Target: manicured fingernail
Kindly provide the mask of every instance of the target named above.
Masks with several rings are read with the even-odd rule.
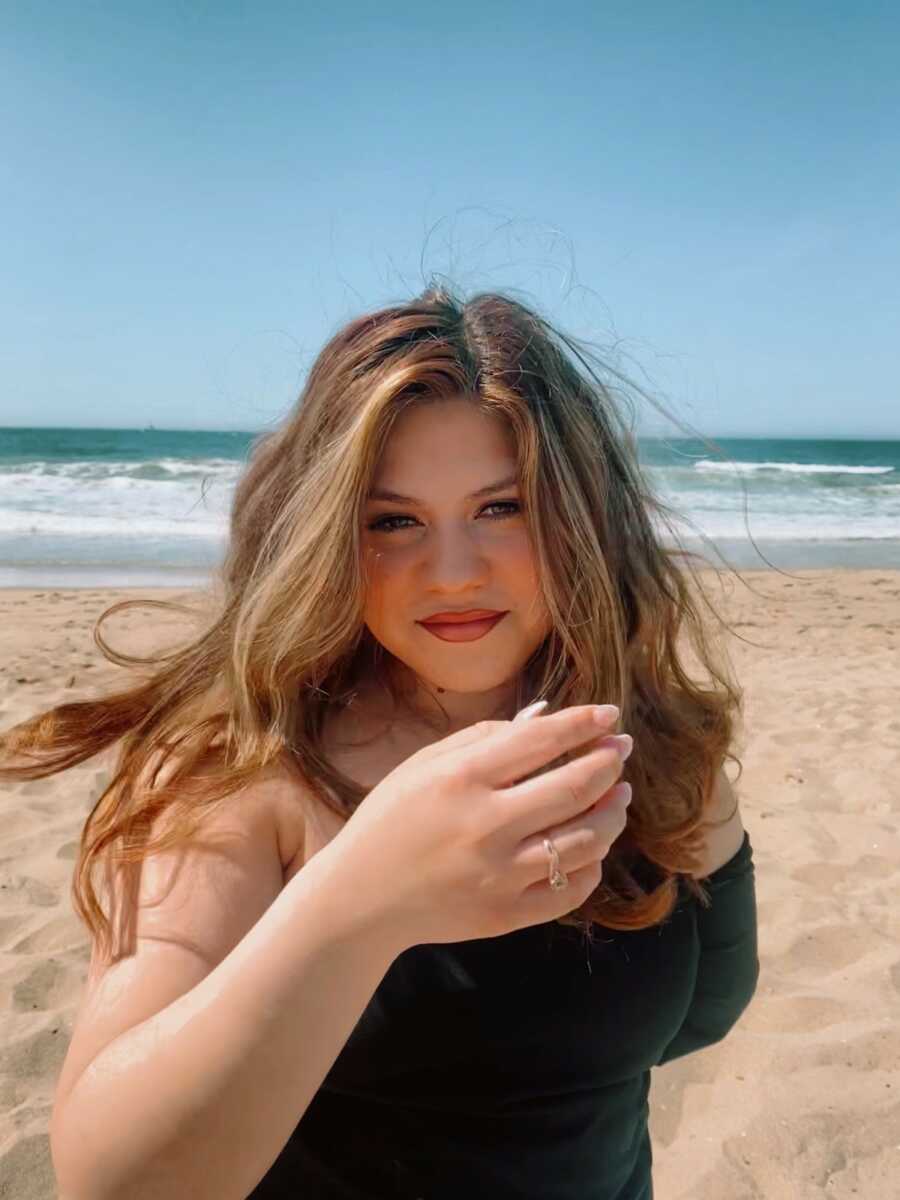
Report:
[[[539,700],[519,711],[512,720],[516,721],[529,719],[539,713],[550,703],[546,700]]]
[[[595,718],[598,724],[602,726],[608,726],[614,723],[618,718],[620,711],[618,707],[611,705],[601,705],[595,707]]]
[[[631,753],[633,748],[633,738],[627,734],[611,735],[603,741],[605,742],[612,743],[619,749],[620,756],[624,762]]]

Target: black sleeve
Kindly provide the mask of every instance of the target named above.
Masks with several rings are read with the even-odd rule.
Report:
[[[759,972],[757,937],[757,915],[752,847],[746,830],[744,840],[735,855],[702,882],[709,893],[711,904],[707,909],[693,896],[700,951],[695,989],[691,1003],[681,1027],[662,1053],[657,1066],[723,1039],[748,1005],[756,989]]]

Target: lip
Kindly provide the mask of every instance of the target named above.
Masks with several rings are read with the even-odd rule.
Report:
[[[432,618],[425,622],[418,622],[427,631],[442,640],[450,642],[465,642],[477,640],[483,637],[495,627],[508,613],[500,612],[486,618],[461,620],[435,622]]]
[[[419,623],[426,624],[448,624],[465,623],[480,620],[487,620],[504,614],[498,610],[474,609],[458,612],[449,611],[435,614]]]

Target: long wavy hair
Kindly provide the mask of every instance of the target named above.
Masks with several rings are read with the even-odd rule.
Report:
[[[173,601],[129,600],[108,607],[94,625],[94,640],[109,661],[139,671],[122,690],[53,707],[15,726],[0,737],[0,780],[44,778],[117,747],[111,778],[84,823],[72,879],[71,902],[106,956],[113,928],[98,899],[93,876],[102,865],[132,863],[183,843],[197,833],[204,809],[224,801],[272,764],[286,766],[322,803],[346,819],[367,791],[335,768],[323,751],[322,730],[329,712],[350,700],[361,681],[378,677],[401,703],[380,648],[362,621],[365,576],[360,534],[366,493],[394,422],[407,407],[460,396],[506,422],[514,437],[526,517],[553,628],[520,673],[517,708],[539,697],[549,700],[548,711],[583,703],[615,703],[636,744],[621,776],[634,786],[625,829],[606,855],[603,880],[584,905],[558,920],[590,935],[593,924],[630,931],[662,922],[674,909],[681,881],[705,905],[709,894],[689,873],[698,867],[717,774],[727,757],[742,765],[732,748],[744,699],[701,605],[720,621],[690,561],[707,559],[679,548],[675,520],[685,520],[659,498],[638,462],[637,443],[620,409],[622,375],[514,298],[491,291],[463,301],[448,286],[433,284],[415,299],[354,318],[328,341],[313,364],[298,401],[278,428],[256,437],[232,500],[229,542],[214,579],[219,598],[195,640],[144,658],[115,651],[102,638],[99,627],[111,614],[134,605],[184,609]],[[668,528],[676,547],[662,545],[660,527]]]

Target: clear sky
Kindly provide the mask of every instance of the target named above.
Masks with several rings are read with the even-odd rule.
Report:
[[[900,328],[900,10],[895,3],[771,0],[749,6],[716,2],[550,3],[527,0],[310,4],[151,0],[31,0],[5,6],[0,54],[2,270],[0,274],[0,424],[260,429],[286,412],[323,341],[358,312],[408,298],[438,272],[469,293],[488,288],[511,290],[569,331],[618,350],[618,360],[665,405],[707,435],[900,436],[897,335]],[[677,435],[677,430],[647,408],[638,429]]]

